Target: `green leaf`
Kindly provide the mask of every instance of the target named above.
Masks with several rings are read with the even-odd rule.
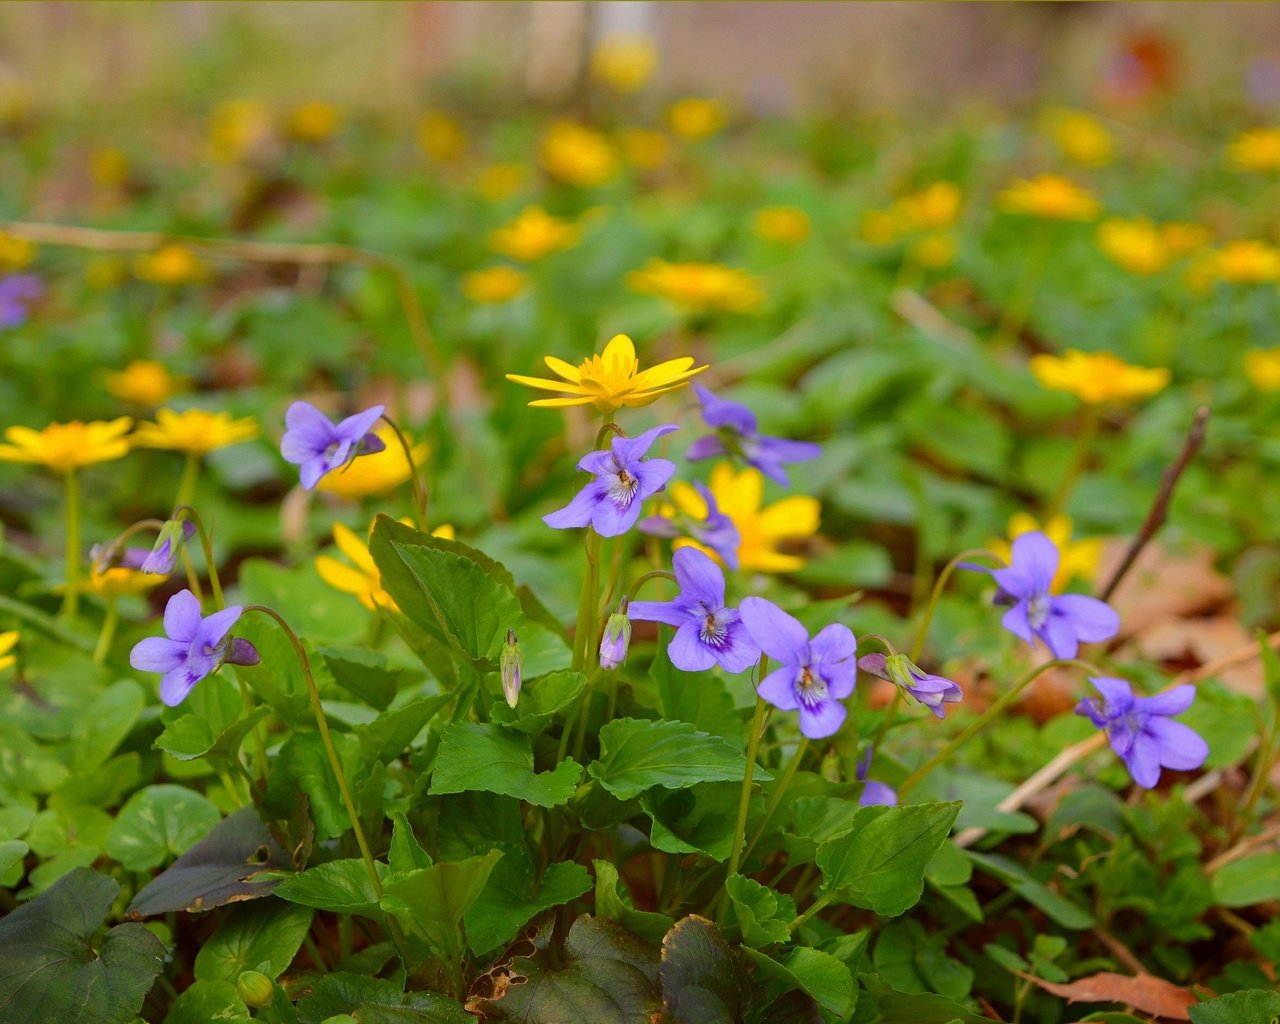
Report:
[[[407,817],[403,812],[397,811],[392,814],[393,826],[392,837],[388,855],[390,874],[399,874],[422,868],[430,867],[433,861],[429,854],[419,845]]]
[[[321,647],[317,651],[337,684],[365,703],[381,711],[385,711],[394,698],[407,674],[405,670],[389,668],[385,657],[378,652],[361,647]]]
[[[1280,898],[1280,853],[1263,853],[1249,856],[1227,863],[1212,875],[1212,889],[1214,901],[1217,905],[1233,908],[1246,907]]]
[[[484,889],[464,916],[467,943],[478,955],[492,951],[515,936],[521,927],[540,913],[573,900],[591,889],[591,878],[585,867],[573,862],[552,863],[535,883],[533,867],[529,860],[504,851],[504,856],[497,863]]]
[[[82,772],[98,768],[107,760],[129,733],[145,705],[146,697],[140,685],[132,680],[120,680],[95,697],[77,720],[71,739],[71,767],[73,771]]]
[[[658,986],[659,954],[654,948],[610,920],[583,915],[574,922],[567,937],[562,961],[556,966],[546,951],[549,934],[539,933],[534,955],[514,957],[501,968],[506,984],[494,998],[473,997],[472,1004],[487,1024],[565,1024],[568,1020],[598,1024],[632,1024],[653,1019],[661,1005]]]
[[[23,872],[23,861],[30,848],[26,842],[15,840],[0,841],[0,883],[12,887],[20,880]]]
[[[244,603],[265,605],[279,612],[300,637],[321,639],[337,644],[356,642],[364,631],[366,619],[361,615],[353,615],[350,597],[332,588],[321,579],[312,561],[308,560],[294,566],[286,566],[264,558],[249,558],[239,566],[237,579],[243,593]]]
[[[735,874],[726,879],[726,888],[733,905],[744,943],[750,946],[760,947],[790,941],[789,923],[796,918],[796,907],[791,895],[778,892],[751,879]]]
[[[405,993],[400,985],[388,980],[343,972],[332,972],[317,978],[297,1005],[298,1024],[321,1024],[329,1018],[346,1014],[354,1016],[363,1024],[475,1024],[475,1019],[461,1005],[438,994],[426,991]]]
[[[0,1003],[7,1024],[128,1024],[139,1014],[145,997],[163,966],[165,946],[141,924],[127,923],[109,929],[96,951],[90,941],[101,926],[121,888],[114,880],[82,866],[63,876],[41,895],[0,919],[0,947],[5,953],[0,978]]]
[[[359,741],[364,764],[371,765],[380,761],[384,764],[390,764],[404,753],[414,739],[438,711],[453,699],[448,694],[422,698],[391,711],[385,711],[372,722],[354,727],[352,731]]]
[[[1017,862],[1000,855],[979,853],[971,850],[964,850],[965,855],[978,867],[988,874],[1004,882],[1024,899],[1041,910],[1054,921],[1065,928],[1076,930],[1092,927],[1096,921],[1088,912],[1037,881]]]
[[[691,915],[679,921],[663,939],[660,972],[663,1003],[663,1021],[672,1024],[738,1024],[744,1012],[748,987],[740,969],[724,939],[711,921],[696,915]]]
[[[296,808],[298,791],[306,794],[318,840],[334,838],[345,833],[351,824],[321,736],[315,732],[294,732],[275,757],[269,777],[266,803],[268,808],[283,818]],[[359,744],[353,736],[335,733],[332,738],[345,774],[348,780],[360,778],[362,773]]]
[[[620,718],[607,723],[599,731],[601,758],[591,763],[587,771],[611,794],[621,800],[627,800],[655,787],[682,789],[704,782],[742,780],[747,765],[742,755],[724,740],[699,731],[688,723]],[[773,777],[757,765],[754,778],[763,781]]]
[[[562,761],[552,772],[535,773],[532,749],[528,738],[489,724],[458,722],[450,726],[442,736],[434,767],[429,791],[432,795],[479,791],[514,797],[541,807],[559,806],[571,799],[581,776],[581,766],[571,760]]]
[[[687,789],[671,790],[657,789],[646,792],[640,799],[641,807],[652,820],[650,843],[657,849],[672,853],[702,853],[718,862],[726,860],[730,855],[741,783],[722,782],[700,784]]]
[[[224,980],[197,980],[178,997],[171,1007],[163,1024],[248,1024],[251,1020],[248,1009],[239,997],[234,983]]]
[[[574,704],[586,686],[586,675],[581,672],[561,670],[524,683],[515,709],[510,708],[505,701],[494,701],[489,718],[498,725],[536,736],[560,713]]]
[[[1189,1007],[1188,1011],[1192,1024],[1262,1024],[1271,1024],[1280,1014],[1280,992],[1254,989],[1235,992]]]
[[[235,908],[213,935],[202,944],[194,962],[194,972],[197,979],[235,981],[244,970],[257,970],[274,980],[288,968],[309,930],[313,914],[311,908],[273,901],[263,900],[251,905]]]
[[[849,835],[825,841],[818,848],[816,861],[824,876],[824,892],[884,916],[896,916],[913,906],[922,894],[925,868],[944,842],[959,811],[959,803],[931,803],[891,807],[875,806],[858,808]]]
[[[804,991],[827,1010],[842,1017],[851,1011],[857,993],[853,977],[847,966],[835,957],[812,948],[801,946],[792,950],[778,961],[757,950],[744,947],[743,952],[757,965],[763,976],[773,981],[780,982],[788,988]]]
[[[629,894],[622,884],[616,867],[610,862],[602,860],[593,860],[593,867],[596,875],[595,908],[597,916],[613,920],[629,931],[651,942],[658,943],[674,924],[674,920],[665,914],[636,910]]]
[[[184,853],[219,823],[221,815],[216,806],[199,793],[178,785],[164,784],[148,787],[134,794],[119,812],[106,840],[106,852],[130,870],[141,871],[157,866],[169,858]]]
[[[722,677],[712,672],[687,673],[677,670],[670,662],[666,642],[660,642],[650,669],[650,675],[657,687],[661,716],[668,720],[685,722],[710,735],[733,738],[739,746],[745,746],[746,737],[741,715],[734,706],[733,700]]]
[[[221,730],[216,730],[206,718],[196,715],[186,715],[170,723],[156,740],[154,745],[179,760],[188,761],[204,756],[228,758],[235,757],[248,734],[257,724],[271,713],[271,708],[258,706],[249,714],[242,716]]]
[[[397,915],[409,930],[423,938],[436,949],[448,955],[454,955],[463,948],[459,927],[464,915],[481,893],[496,863],[503,855],[499,850],[491,850],[485,854],[460,861],[439,863],[387,879],[381,908]]]
[[[364,862],[359,857],[324,863],[288,878],[275,889],[275,895],[285,900],[307,907],[339,913],[352,913],[375,918],[379,917],[379,900]],[[374,862],[381,880],[388,876],[385,868],[380,862]]]

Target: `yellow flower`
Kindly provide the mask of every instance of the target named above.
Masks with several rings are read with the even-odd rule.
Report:
[[[948,181],[938,181],[915,193],[903,197],[898,204],[903,217],[912,227],[923,230],[938,230],[951,227],[956,222],[962,206],[963,194],[957,185]]]
[[[175,286],[202,282],[209,276],[210,268],[193,250],[182,244],[172,243],[154,252],[137,256],[133,264],[133,272],[138,278],[159,285]]]
[[[354,501],[370,495],[388,492],[398,487],[410,478],[413,468],[407,460],[402,446],[393,429],[387,423],[380,423],[373,431],[385,444],[384,450],[354,459],[343,468],[323,476],[315,488]],[[425,442],[415,445],[408,436],[414,465],[420,470],[429,453],[429,447]]]
[[[509,198],[519,190],[525,181],[525,168],[516,164],[502,163],[491,165],[483,169],[476,182],[477,189],[484,198],[496,202]]]
[[[524,291],[528,283],[527,274],[513,267],[505,265],[498,265],[469,273],[464,277],[461,287],[464,294],[474,302],[485,304],[493,304],[506,302],[516,297]]]
[[[619,145],[625,157],[630,164],[640,170],[655,170],[667,161],[671,147],[670,139],[661,132],[650,129],[633,127],[622,129],[618,136]]]
[[[1176,259],[1190,254],[1200,249],[1209,241],[1210,235],[1209,229],[1200,224],[1187,222],[1168,222],[1160,227],[1162,241],[1172,258]]]
[[[524,262],[532,262],[542,258],[552,252],[572,247],[579,241],[582,229],[579,225],[554,217],[540,207],[532,206],[523,210],[514,221],[493,232],[490,238],[490,245],[498,252]]]
[[[863,215],[860,224],[860,234],[863,239],[873,245],[888,245],[899,241],[910,229],[910,225],[906,222],[903,212],[899,206],[888,209],[874,209],[866,211]]]
[[[990,540],[988,544],[992,552],[1009,562],[1011,558],[1011,541],[1023,534],[1040,530],[1057,546],[1060,555],[1059,566],[1050,587],[1055,592],[1060,592],[1073,578],[1091,582],[1096,574],[1104,545],[1099,537],[1072,542],[1072,521],[1068,516],[1059,514],[1050,518],[1043,526],[1027,513],[1021,511],[1010,518],[1008,530],[1008,540],[997,538]]]
[[[1078,164],[1089,167],[1104,166],[1112,161],[1113,149],[1111,136],[1099,121],[1092,116],[1078,111],[1062,110],[1054,113],[1050,120],[1050,132],[1055,142],[1066,158]]]
[[[939,232],[922,236],[911,248],[911,258],[918,266],[929,268],[941,268],[949,265],[955,260],[956,242],[954,234],[947,232]]]
[[[51,423],[40,431],[18,426],[9,427],[4,435],[12,444],[0,444],[0,461],[39,464],[58,472],[67,472],[84,466],[122,458],[128,451],[131,443],[126,436],[133,422],[129,416],[109,421]]]
[[[548,128],[541,141],[540,158],[542,166],[552,176],[570,184],[586,187],[599,185],[613,176],[617,168],[617,161],[614,151],[605,137],[597,131],[574,121],[562,120],[555,122]]]
[[[106,377],[106,388],[113,395],[121,400],[143,406],[155,407],[163,403],[180,390],[181,382],[171,374],[162,363],[149,360],[134,360],[121,371],[108,373]]]
[[[717,264],[693,262],[675,263],[653,258],[643,269],[627,274],[626,282],[629,288],[640,293],[658,295],[687,312],[697,314],[714,311],[737,312],[751,312],[762,304],[765,294],[754,277],[744,271]]]
[[[673,132],[687,139],[697,140],[709,137],[721,130],[727,119],[727,108],[721,100],[690,97],[679,100],[671,106],[667,115]]]
[[[424,115],[419,125],[418,136],[418,143],[429,158],[441,163],[454,163],[464,155],[467,147],[467,139],[462,129],[455,119],[443,111],[431,110]]]
[[[1256,388],[1263,391],[1280,391],[1280,348],[1270,348],[1268,349],[1252,349],[1246,352],[1244,363],[1247,377]]]
[[[1246,131],[1237,136],[1228,146],[1228,156],[1233,166],[1240,170],[1259,172],[1280,171],[1280,126]]]
[[[106,599],[143,594],[167,580],[164,575],[148,574],[132,568],[117,566],[101,571],[91,569],[89,577],[83,585],[84,591]]]
[[[731,519],[740,535],[739,560],[742,571],[779,572],[795,572],[804,567],[805,558],[780,551],[779,546],[788,542],[798,542],[815,534],[819,526],[820,502],[810,496],[794,495],[762,508],[764,477],[752,467],[737,472],[730,463],[719,463],[712,470],[708,487],[720,511]],[[672,500],[681,511],[695,519],[706,519],[706,504],[696,490],[688,483],[676,482],[671,487]],[[715,558],[714,552],[692,541],[681,539],[674,546],[694,546]]]
[[[134,443],[141,447],[181,451],[186,453],[199,455],[255,438],[258,434],[257,424],[251,417],[235,420],[227,411],[215,413],[200,409],[191,409],[180,412],[164,408],[156,412],[156,423],[140,423],[134,436]]]
[[[12,271],[24,268],[34,260],[36,253],[36,247],[31,241],[0,231],[0,271]]]
[[[528,404],[538,407],[562,407],[593,404],[596,409],[607,412],[623,406],[638,407],[649,405],[661,395],[685,386],[690,378],[706,369],[706,365],[694,367],[694,358],[684,357],[666,361],[641,372],[632,339],[625,335],[615,335],[601,353],[591,356],[576,367],[555,357],[545,356],[545,364],[563,380],[559,381],[508,374],[507,379],[533,388],[562,393],[563,397],[534,400]]]
[[[1145,217],[1133,220],[1107,220],[1099,227],[1098,234],[1099,245],[1107,256],[1120,266],[1132,273],[1140,275],[1155,274],[1166,268],[1171,260],[1171,254],[1166,245],[1164,232]]]
[[[1226,244],[1212,254],[1208,264],[1210,273],[1221,280],[1241,284],[1260,284],[1280,279],[1280,251],[1266,242],[1255,240],[1238,240]]]
[[[604,38],[592,53],[591,72],[594,79],[619,93],[630,94],[639,91],[651,78],[657,64],[657,52],[652,39],[646,35],[631,35],[617,34]]]
[[[1030,369],[1041,385],[1048,389],[1069,392],[1088,404],[1139,399],[1157,393],[1168,384],[1170,375],[1166,368],[1147,368],[1130,365],[1108,352],[1086,353],[1073,349],[1060,356],[1044,354],[1032,356]]]
[[[1044,174],[1031,179],[1018,179],[997,196],[997,203],[1004,211],[1052,219],[1071,220],[1091,220],[1100,213],[1100,204],[1092,194],[1069,180],[1058,175]]]
[[[128,182],[131,171],[129,160],[121,150],[114,148],[107,147],[95,149],[91,152],[88,159],[88,167],[91,180],[102,189],[117,190],[123,188]]]
[[[234,100],[219,104],[212,113],[210,127],[210,145],[215,159],[225,163],[232,163],[254,155],[270,141],[273,129],[271,112],[262,102],[247,100]]]
[[[303,142],[316,143],[323,142],[334,135],[339,125],[339,113],[337,107],[330,103],[322,101],[310,101],[294,107],[287,117],[286,130],[290,137]]]
[[[10,653],[18,642],[20,634],[16,631],[0,632],[0,672],[16,663],[16,656]]]
[[[763,240],[788,244],[797,244],[808,238],[811,231],[811,220],[804,210],[790,206],[764,208],[755,215],[755,231]]]
[[[333,530],[334,539],[340,551],[354,566],[348,565],[329,555],[318,556],[315,561],[316,570],[323,580],[337,590],[355,595],[362,605],[373,612],[380,607],[394,611],[398,609],[393,599],[381,586],[380,574],[367,546],[347,525],[336,523]],[[453,540],[453,526],[444,525],[432,531],[432,536]]]

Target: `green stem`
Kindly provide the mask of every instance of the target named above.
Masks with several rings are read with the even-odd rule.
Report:
[[[189,507],[194,499],[200,464],[200,455],[195,452],[187,452],[177,494],[174,504],[175,508],[184,507]]]
[[[99,665],[103,664],[115,635],[118,619],[118,600],[115,596],[107,599],[106,609],[98,641],[93,656],[93,662]]]
[[[411,446],[407,438],[397,424],[388,416],[384,414],[381,418],[391,427],[399,442],[410,470],[410,478],[414,503],[416,508],[419,528],[425,530],[427,526],[427,499],[426,492],[413,457]]]
[[[789,931],[793,933],[804,923],[817,913],[826,908],[832,901],[832,897],[828,896],[823,896],[816,900],[805,912],[794,919],[788,926]]]
[[[198,601],[203,605],[203,590],[201,586],[189,553],[184,544],[179,553],[180,559],[183,565],[189,588]]]
[[[899,799],[903,798],[921,781],[936,768],[950,758],[957,749],[979,732],[1014,702],[1026,687],[1042,674],[1052,668],[1077,667],[1093,675],[1102,675],[1102,671],[1090,663],[1075,659],[1054,659],[1035,667],[1014,686],[1003,694],[965,728],[940,749],[931,759],[911,773],[898,789]]]
[[[1094,404],[1086,403],[1081,407],[1071,459],[1067,469],[1045,510],[1044,517],[1046,522],[1063,510],[1077,481],[1086,468],[1093,443],[1097,435],[1100,422],[1098,407]]]
[[[730,856],[726,874],[726,879],[736,874],[742,860],[743,844],[751,794],[756,758],[767,706],[766,701],[758,696],[750,728],[746,753],[746,764],[733,836],[730,849]],[[758,679],[763,680],[768,656],[762,655],[759,665]],[[727,889],[720,900],[719,917],[728,908]]]
[[[166,523],[162,520],[151,518],[147,518],[136,521],[124,530],[107,545],[97,564],[105,568],[113,562],[117,554],[131,537],[140,532],[151,530],[159,531]]]
[[[268,762],[265,742],[261,729],[261,722],[255,724],[251,731],[254,742],[254,752],[255,766],[260,786],[265,789],[268,771]],[[251,715],[254,709],[253,700],[246,683],[242,676],[237,672],[235,676],[239,687],[246,714]]]
[[[201,545],[216,611],[225,607],[225,601],[213,552],[212,539],[201,518],[194,508],[188,505],[178,505],[172,515],[176,519],[181,515],[189,519],[196,528]]]
[[[582,670],[587,663],[595,633],[594,622],[599,585],[599,557],[601,537],[594,529],[588,527],[584,545],[587,565],[580,597],[577,622],[575,629],[575,647],[572,667],[576,670]]]
[[[66,565],[65,590],[62,611],[64,618],[74,618],[77,612],[80,580],[80,490],[79,481],[75,469],[70,469],[64,475],[65,510],[66,522]]]
[[[629,605],[644,584],[654,579],[663,579],[675,582],[676,580],[674,573],[666,570],[653,570],[644,574],[635,581],[627,592],[626,599]]]
[[[806,752],[809,741],[807,737],[802,737],[794,754],[775,790],[767,806],[762,820],[747,843],[742,855],[743,861],[747,858],[764,833],[796,773]]]

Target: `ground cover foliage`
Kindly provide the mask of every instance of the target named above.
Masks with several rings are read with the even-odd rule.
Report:
[[[296,1024],[971,1022],[1270,1021],[1280,1015],[1276,779],[1280,699],[1276,606],[1280,270],[1275,209],[1280,136],[1242,96],[1210,103],[1141,77],[1091,113],[1054,107],[935,121],[853,111],[779,119],[708,97],[665,98],[645,87],[653,56],[643,43],[614,40],[596,55],[591,81],[565,110],[530,109],[464,80],[407,124],[312,102],[286,109],[234,97],[108,142],[16,95],[5,99],[0,241],[0,701],[0,1019],[18,1024],[250,1021]]]

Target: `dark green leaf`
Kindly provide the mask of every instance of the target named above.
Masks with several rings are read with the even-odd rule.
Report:
[[[642,938],[658,944],[674,924],[674,920],[665,914],[636,910],[629,894],[622,884],[616,867],[608,861],[594,859],[593,864],[596,876],[595,909],[597,916],[611,919]]]
[[[436,713],[453,699],[448,695],[438,695],[414,701],[394,710],[382,712],[374,721],[364,725],[355,726],[352,730],[359,742],[363,759],[367,766],[380,761],[385,764],[390,764],[401,755]]]
[[[1003,856],[966,850],[965,854],[984,872],[1001,880],[1030,903],[1040,909],[1053,920],[1064,927],[1075,930],[1091,927],[1096,922],[1089,913],[1036,880],[1018,863]]]
[[[393,826],[392,837],[388,857],[390,874],[400,874],[420,868],[430,867],[434,861],[418,843],[406,815],[398,811],[392,814]]]
[[[560,806],[570,800],[581,776],[581,766],[571,760],[564,760],[551,772],[535,773],[532,749],[528,738],[489,724],[458,722],[449,727],[443,735],[437,755],[429,791],[432,795],[479,791],[514,797],[542,807]]]
[[[202,944],[194,962],[194,972],[197,979],[235,981],[244,970],[258,970],[274,980],[288,968],[309,930],[313,914],[311,908],[263,899],[247,906],[234,908],[215,933]]]
[[[360,700],[381,711],[385,711],[394,698],[407,673],[402,669],[389,668],[385,657],[378,652],[361,647],[320,647],[318,651],[335,682]]]
[[[856,985],[848,967],[835,957],[810,947],[800,946],[776,960],[755,949],[744,948],[743,952],[755,963],[764,977],[790,988],[804,991],[822,1006],[841,1018],[850,1011],[856,998]]]
[[[204,981],[198,980],[183,992],[173,1004],[165,1018],[165,1024],[249,1024],[251,1019],[248,1009],[238,996],[234,983],[224,980]]]
[[[356,858],[327,862],[285,879],[274,891],[280,898],[307,907],[341,913],[354,913],[369,917],[379,918],[379,901],[363,859]],[[380,862],[374,862],[381,879],[386,877],[386,869]]]
[[[730,741],[744,748],[746,741],[746,730],[722,677],[712,672],[687,673],[677,670],[669,661],[666,638],[659,644],[649,672],[657,687],[660,712],[665,719],[691,724],[701,731],[716,736],[734,738]]]
[[[1262,853],[1249,856],[1227,863],[1212,875],[1212,889],[1214,901],[1218,905],[1233,908],[1250,906],[1260,903],[1280,899],[1280,853]]]
[[[1280,992],[1254,989],[1234,992],[1187,1008],[1193,1024],[1272,1024],[1280,1014]]]
[[[552,673],[524,683],[515,709],[510,708],[504,701],[494,702],[490,715],[492,721],[504,727],[533,735],[540,733],[557,715],[574,704],[586,685],[586,677],[582,672],[564,671]]]
[[[502,856],[501,851],[491,850],[485,854],[460,861],[439,863],[388,879],[384,887],[382,909],[397,915],[409,930],[423,938],[437,950],[453,956],[463,947],[459,927],[464,915],[478,897],[495,865]]]
[[[513,853],[506,853],[495,866],[484,889],[464,916],[467,943],[474,951],[481,954],[494,950],[515,936],[522,926],[542,912],[575,899],[591,889],[591,878],[584,866],[571,862],[560,862],[549,865],[542,877],[535,882],[532,864]]]
[[[652,821],[650,842],[657,849],[672,853],[702,853],[716,861],[725,861],[730,855],[741,783],[721,782],[702,784],[679,790],[656,789],[647,791],[640,799],[641,806]]]
[[[119,812],[106,841],[106,852],[130,870],[141,871],[157,866],[170,857],[184,853],[219,823],[221,814],[211,802],[195,791],[178,785],[165,784],[148,787],[134,794]]]
[[[347,1014],[355,1016],[363,1024],[475,1024],[475,1018],[466,1012],[461,1005],[438,994],[429,992],[405,993],[400,985],[388,980],[343,972],[334,972],[320,976],[297,1005],[298,1024],[319,1024],[331,1017]]]
[[[742,755],[722,739],[700,732],[688,723],[620,718],[605,724],[600,730],[601,758],[590,765],[588,771],[605,789],[621,800],[630,799],[651,788],[682,789],[704,782],[741,780],[747,766]],[[757,766],[754,776],[760,781],[773,777]]]
[[[106,761],[130,732],[145,704],[146,699],[141,687],[133,680],[120,680],[95,697],[77,720],[71,738],[71,767],[73,771],[88,771],[99,767]]]
[[[751,879],[736,874],[727,878],[726,887],[734,908],[744,944],[759,947],[790,941],[789,923],[796,917],[795,903],[790,895],[777,892]]]
[[[298,792],[306,793],[318,840],[337,837],[350,829],[351,824],[321,736],[314,732],[294,732],[275,757],[268,780],[267,807],[283,818],[296,808]],[[334,734],[332,738],[347,779],[360,778],[362,773],[359,744],[351,735]]]
[[[664,1010],[663,1020],[675,1024],[738,1024],[745,1009],[747,987],[742,973],[727,944],[711,921],[695,914],[679,920],[663,940],[660,974]]]

